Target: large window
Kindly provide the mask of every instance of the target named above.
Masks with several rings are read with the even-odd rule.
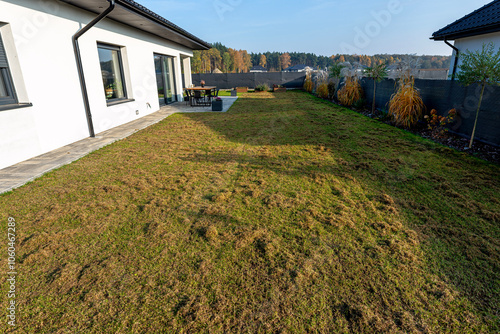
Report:
[[[119,47],[102,44],[98,44],[98,50],[103,82],[106,99],[109,102],[122,100],[127,98],[123,73],[123,68],[120,49]]]
[[[0,105],[16,104],[17,100],[14,87],[12,83],[12,80],[7,60],[7,58],[3,42],[0,34]]]

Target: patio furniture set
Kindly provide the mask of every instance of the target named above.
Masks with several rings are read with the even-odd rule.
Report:
[[[194,87],[185,88],[186,97],[186,101],[193,107],[198,106],[206,107],[207,106],[212,106],[214,109],[214,104],[217,105],[219,101],[222,107],[222,101],[218,98],[219,90],[214,86],[196,86]]]

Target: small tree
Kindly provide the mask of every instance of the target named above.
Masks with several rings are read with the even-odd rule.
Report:
[[[329,76],[334,79],[334,90],[332,98],[334,97],[340,83],[340,79],[342,76],[341,71],[342,73],[342,69],[346,66],[339,62],[336,62],[329,68],[330,72]]]
[[[494,48],[494,44],[490,42],[489,44],[483,44],[481,51],[476,51],[472,52],[468,50],[462,54],[462,62],[459,68],[459,72],[457,75],[458,80],[463,84],[467,86],[476,83],[481,85],[481,91],[476,113],[475,120],[469,146],[470,149],[473,143],[480,109],[483,97],[484,91],[486,85],[500,85],[500,49],[495,53]]]
[[[384,64],[378,64],[374,66],[366,68],[365,70],[365,74],[369,77],[373,78],[374,86],[373,96],[372,109],[372,115],[375,111],[375,107],[376,87],[376,83],[382,81],[382,79],[386,78],[388,74],[387,71],[387,66]]]

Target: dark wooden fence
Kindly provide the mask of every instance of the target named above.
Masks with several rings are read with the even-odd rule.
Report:
[[[435,108],[439,115],[446,116],[449,110],[455,108],[458,112],[458,117],[451,127],[451,131],[469,138],[472,131],[480,95],[480,86],[477,85],[465,86],[456,81],[446,80],[433,80],[415,79],[415,86],[419,91],[428,112]],[[478,121],[476,132],[476,138],[488,143],[500,146],[500,87],[496,86],[486,86]],[[395,81],[391,79],[386,79],[377,84],[376,97],[376,107],[382,109],[388,109],[388,102],[391,96],[395,91]],[[368,105],[370,105],[373,97],[373,79],[363,78],[361,83]]]
[[[253,73],[235,73],[213,74],[192,74],[192,83],[199,86],[200,81],[204,80],[208,86],[216,86],[221,89],[229,89],[237,87],[245,87],[254,88],[261,84],[266,84],[271,87],[275,84],[278,85],[282,85],[288,88],[302,88],[305,76],[305,72],[266,72],[262,73],[257,72]]]
[[[455,108],[458,112],[458,116],[451,127],[451,131],[469,138],[474,124],[476,110],[480,94],[480,89],[479,85],[464,86],[456,81],[415,79],[415,85],[419,91],[428,111],[435,108],[439,115],[446,115],[450,109]],[[270,73],[253,73],[201,74],[192,74],[193,83],[198,85],[202,79],[209,85],[214,85],[222,89],[228,89],[236,87],[246,87],[253,88],[257,85],[267,83],[270,87],[274,84],[282,85],[288,88],[302,88],[305,75],[305,73],[268,72]],[[500,86],[486,86],[476,132],[476,138],[488,143],[500,146]],[[388,109],[388,102],[395,91],[395,81],[391,79],[386,79],[377,84],[376,107],[380,109]],[[367,103],[370,107],[373,95],[373,80],[364,77],[361,81]]]

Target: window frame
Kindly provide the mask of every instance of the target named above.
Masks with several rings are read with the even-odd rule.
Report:
[[[114,105],[116,104],[130,101],[131,99],[128,98],[127,88],[125,78],[122,53],[122,47],[110,44],[105,43],[97,42],[97,48],[99,48],[113,51],[117,51],[121,81],[122,83],[123,94],[124,96],[120,98],[116,98],[110,99],[106,98],[106,88],[103,82],[103,87],[104,91],[105,99],[108,106]],[[100,58],[98,63],[101,63]],[[102,78],[102,72],[101,73],[101,80]],[[102,71],[102,66],[100,70]]]
[[[9,106],[14,106],[18,104],[18,100],[14,84],[12,78],[6,50],[5,45],[3,42],[1,32],[0,33],[0,50],[5,56],[5,67],[0,64],[0,75],[8,95],[4,97],[0,97],[0,107],[3,109]]]

